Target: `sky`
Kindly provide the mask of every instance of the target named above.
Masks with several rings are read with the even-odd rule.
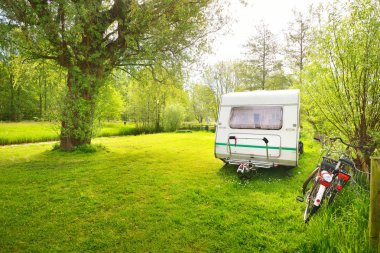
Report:
[[[255,34],[255,26],[259,24],[262,20],[268,25],[270,30],[274,33],[278,42],[284,42],[283,31],[287,29],[289,23],[293,18],[292,10],[296,9],[302,12],[306,12],[310,4],[316,6],[320,3],[325,3],[329,0],[244,0],[245,4],[240,0],[224,0],[229,3],[229,7],[224,9],[229,18],[229,25],[214,35],[215,39],[212,45],[213,53],[204,56],[204,62],[207,64],[213,64],[219,61],[234,60],[243,58],[244,54],[244,44]]]

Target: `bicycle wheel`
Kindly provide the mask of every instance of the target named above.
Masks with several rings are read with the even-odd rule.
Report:
[[[333,203],[337,193],[337,190],[334,189],[331,193],[331,194],[328,198],[328,205],[331,205]]]
[[[318,172],[319,168],[320,167],[318,167],[314,169],[308,177],[303,184],[302,189],[303,194],[307,193],[306,192],[306,189],[309,183],[313,178],[314,180]]]
[[[319,182],[317,181],[315,181],[312,186],[310,190],[307,192],[306,199],[306,206],[304,214],[304,220],[306,224],[310,219],[313,214],[318,210],[319,206],[315,206],[314,204],[315,198],[317,194],[319,187]]]
[[[325,197],[328,203],[328,205],[331,205],[333,203],[336,196],[338,192],[336,188],[336,187],[338,183],[337,179],[336,179],[331,183],[330,187],[327,188],[325,193]]]
[[[339,192],[341,192],[341,191],[346,184],[347,182],[347,180],[343,180],[343,179],[336,178],[331,185],[326,191],[326,197],[328,200],[328,204],[331,205],[334,201],[334,200]]]

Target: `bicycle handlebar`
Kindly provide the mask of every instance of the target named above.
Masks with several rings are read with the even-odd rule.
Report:
[[[357,146],[344,142],[341,137],[332,137],[329,139],[333,142],[337,140],[340,140],[341,143],[349,147],[356,148],[364,148],[361,146]]]
[[[338,140],[347,147],[352,147],[350,148],[358,149],[367,153],[370,154],[370,150],[368,146],[362,146],[364,145],[357,146],[346,142],[340,137],[333,137],[327,138],[329,137],[317,136],[319,137],[314,137],[314,139],[321,143],[325,146],[327,146],[326,139],[330,140],[332,142],[336,142],[334,141]]]

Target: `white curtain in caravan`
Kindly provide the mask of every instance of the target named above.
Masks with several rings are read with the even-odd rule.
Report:
[[[281,106],[254,106],[250,107],[236,107],[232,108],[230,120],[230,127],[240,129],[259,129],[278,130],[282,128],[282,123],[283,111]]]

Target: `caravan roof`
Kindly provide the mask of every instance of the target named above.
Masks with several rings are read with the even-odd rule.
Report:
[[[299,90],[293,89],[295,90],[276,90],[272,91],[260,90],[249,92],[241,92],[229,93],[222,96],[221,106],[226,106],[245,105],[274,105],[295,104],[299,104]]]

